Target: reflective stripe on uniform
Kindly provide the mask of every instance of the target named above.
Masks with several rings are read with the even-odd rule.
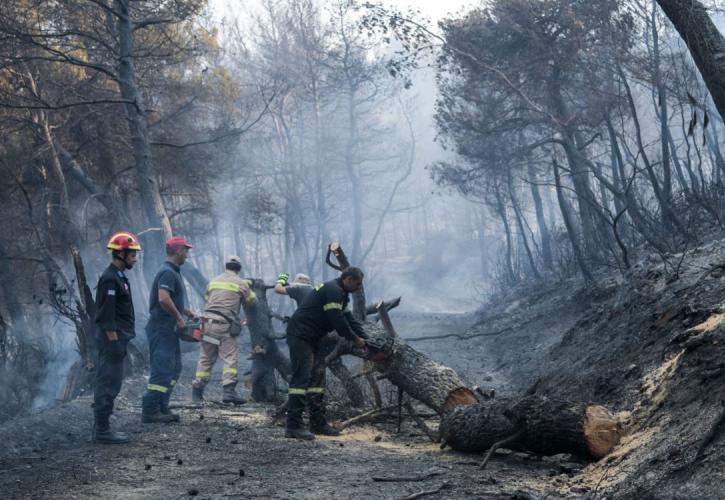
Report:
[[[246,300],[249,304],[257,299],[257,297],[256,293],[250,290],[248,293]]]
[[[154,391],[164,393],[168,392],[168,388],[164,386],[155,384],[148,384],[146,388],[150,391]]]
[[[324,311],[335,310],[342,310],[343,308],[343,304],[341,303],[332,302],[324,305],[323,308]]]
[[[325,390],[325,388],[323,387],[310,387],[307,389],[307,393],[318,394],[324,394]]]
[[[207,378],[211,376],[211,373],[208,371],[196,371],[195,376],[198,378]]]
[[[171,387],[175,386],[175,385],[177,381],[175,380],[171,380],[170,385]]]
[[[241,289],[239,284],[228,282],[213,281],[208,284],[207,290],[215,290],[213,289],[221,290],[225,290],[235,292],[240,292]]]
[[[321,289],[324,285],[324,283],[320,283],[322,284],[318,284],[314,289],[317,291]]]
[[[288,391],[289,396],[290,395],[306,395],[307,391],[307,389],[301,388],[292,388],[290,387]]]
[[[231,374],[236,375],[238,371],[237,368],[223,368],[223,374]]]

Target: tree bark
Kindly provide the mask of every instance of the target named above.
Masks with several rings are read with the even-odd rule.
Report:
[[[274,337],[269,307],[266,296],[267,287],[262,279],[251,279],[251,288],[257,296],[255,301],[242,303],[247,322],[247,326],[249,331],[252,350],[252,373],[251,377],[252,397],[255,401],[266,402],[273,402],[278,399],[274,375],[275,369],[283,379],[288,381],[291,374],[291,367],[289,359],[281,352]]]
[[[157,176],[152,159],[148,134],[148,126],[144,100],[137,86],[135,73],[134,24],[129,0],[114,0],[114,7],[118,14],[116,26],[118,35],[119,49],[118,79],[121,95],[126,102],[125,107],[139,188],[141,192],[141,199],[148,222],[153,226],[158,226],[161,231],[151,231],[142,236],[149,243],[146,252],[146,270],[153,272],[163,259],[164,241],[172,236],[172,228],[159,190]]]
[[[541,243],[541,257],[548,270],[552,270],[553,264],[553,253],[551,247],[551,238],[543,209],[543,205],[539,187],[537,183],[537,177],[533,163],[529,158],[527,165],[528,178],[535,210]]]
[[[598,459],[607,455],[618,443],[623,433],[615,417],[605,407],[581,403],[552,400],[537,396],[527,396],[513,405],[505,400],[457,407],[442,417],[439,431],[443,443],[459,451],[476,452],[486,451],[499,441],[518,434],[518,437],[505,445],[511,449],[552,455],[560,453],[569,453],[584,457]]]
[[[657,0],[657,2],[670,20],[688,47],[721,116],[725,120],[725,40],[708,14],[704,5],[699,0]]]
[[[563,219],[575,257],[582,273],[586,280],[591,282],[595,281],[584,258],[579,242],[579,238],[572,221],[571,210],[563,192],[558,163],[554,158],[553,162],[557,197]]]

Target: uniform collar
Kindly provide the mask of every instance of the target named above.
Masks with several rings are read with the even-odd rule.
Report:
[[[167,260],[167,261],[163,262],[170,267],[175,271],[178,273],[179,271],[180,273],[180,266],[177,265]]]
[[[116,275],[121,278],[126,278],[124,271],[119,268],[112,263],[111,263],[109,267],[113,270]]]

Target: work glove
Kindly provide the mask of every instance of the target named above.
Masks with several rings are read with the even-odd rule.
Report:
[[[107,343],[107,351],[111,359],[118,360],[122,360],[126,354],[126,343],[120,340],[113,341],[109,340]]]
[[[284,286],[288,284],[289,280],[289,275],[285,273],[280,273],[278,276],[277,283],[282,285]]]

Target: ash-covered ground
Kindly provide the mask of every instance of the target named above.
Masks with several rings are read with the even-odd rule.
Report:
[[[399,334],[405,338],[453,335],[429,340],[411,340],[411,345],[460,373],[471,384],[496,391],[497,396],[514,397],[530,389],[551,397],[602,404],[617,413],[627,434],[611,454],[595,464],[567,456],[544,457],[525,453],[499,452],[484,471],[478,468],[481,457],[438,448],[406,417],[398,433],[396,415],[349,427],[340,438],[321,438],[311,443],[288,440],[273,422],[274,405],[249,404],[238,408],[211,403],[201,407],[187,402],[195,359],[194,353],[185,354],[185,377],[174,397],[183,418],[179,425],[141,425],[139,404],[145,381],[141,376],[126,381],[114,424],[129,431],[134,442],[123,446],[98,446],[89,442],[91,415],[89,399],[82,398],[32,416],[20,417],[0,425],[0,490],[4,498],[401,498],[426,492],[438,498],[721,498],[725,452],[719,424],[725,416],[725,346],[722,322],[725,318],[725,246],[718,242],[689,252],[677,267],[681,256],[644,260],[623,277],[601,277],[595,287],[567,281],[555,286],[510,290],[473,315],[390,313]],[[330,405],[341,419],[361,412],[342,403]],[[220,398],[217,373],[208,397]],[[386,403],[395,401],[395,392],[383,386]],[[360,370],[358,359],[349,361],[353,372]],[[343,398],[333,382],[332,398]],[[438,422],[428,413],[428,424],[434,429]]]

